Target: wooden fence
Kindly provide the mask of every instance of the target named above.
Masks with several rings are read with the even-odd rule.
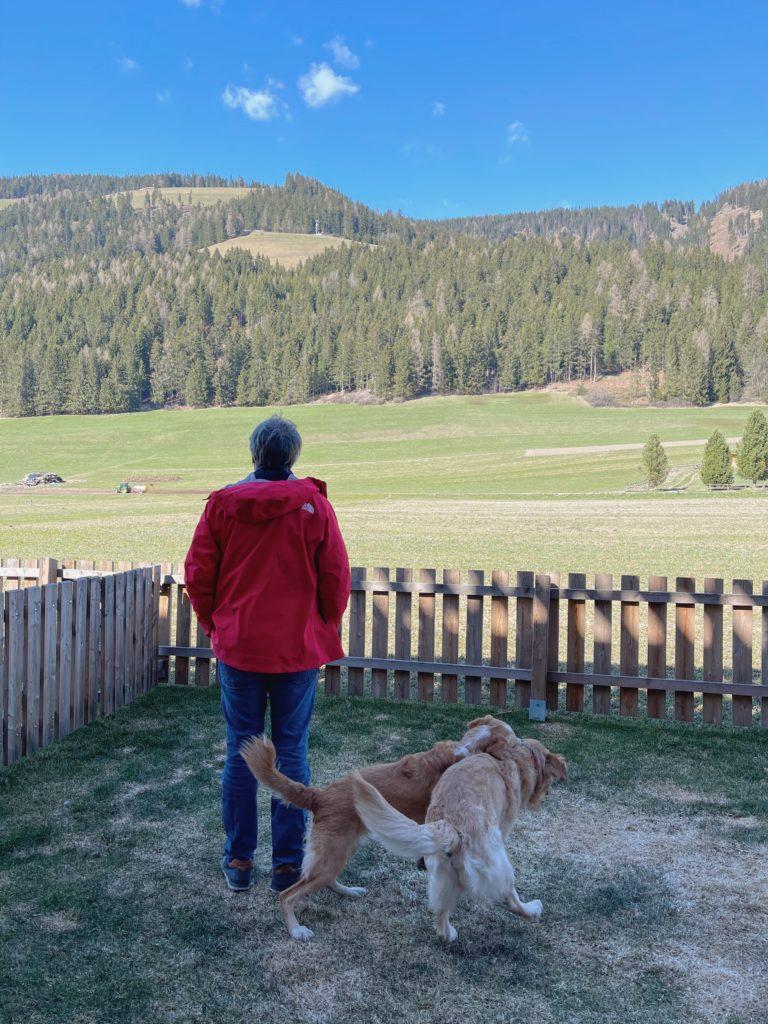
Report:
[[[637,576],[622,576],[617,590],[611,575],[598,574],[590,587],[584,574],[571,574],[563,586],[558,576],[519,571],[512,583],[508,571],[494,571],[488,581],[483,571],[444,570],[439,578],[435,569],[354,569],[351,599],[342,632],[348,656],[325,668],[325,693],[385,697],[488,705],[503,708],[513,703],[541,721],[548,710],[613,714],[723,724],[724,714],[735,726],[768,725],[768,582],[757,589],[750,580],[734,580],[729,594],[722,579],[705,578],[699,590],[693,578],[677,578],[673,590],[665,577],[651,576],[642,590]],[[181,572],[164,565],[160,604],[159,653],[164,674],[182,683],[194,682],[209,685],[210,645],[193,619]]]
[[[82,726],[125,705],[157,682],[157,612],[160,588],[160,566],[114,572],[105,568],[96,573],[92,565],[60,566],[50,558],[23,565],[11,558],[0,566],[0,741],[3,764],[9,764]]]
[[[722,579],[677,578],[672,589],[666,577],[651,576],[642,590],[637,576],[622,576],[616,589],[612,576],[597,574],[589,587],[585,574],[571,574],[564,585],[556,575],[494,571],[488,579],[482,571],[420,569],[354,568],[351,599],[342,630],[347,656],[324,670],[326,693],[491,705],[502,709],[512,703],[541,720],[548,709],[673,719],[683,722],[768,726],[768,584],[734,579],[728,593]],[[178,684],[211,685],[211,646],[194,617],[180,569],[167,564],[140,570],[151,574],[151,622],[144,624],[158,657],[146,685],[165,680]],[[19,586],[53,578],[51,566],[63,584],[113,572],[112,562],[21,563],[10,559],[0,566],[0,578]],[[108,713],[112,706],[110,682],[97,713]],[[129,563],[118,563],[116,578],[137,573]],[[101,581],[98,597],[103,606],[105,583]]]

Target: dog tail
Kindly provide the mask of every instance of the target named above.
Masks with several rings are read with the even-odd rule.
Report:
[[[271,740],[264,735],[257,737],[251,737],[242,744],[240,752],[250,770],[259,782],[278,795],[284,803],[305,810],[314,812],[317,804],[318,790],[290,779],[276,768],[276,750]]]
[[[451,854],[460,847],[460,837],[454,827],[444,820],[419,825],[399,812],[387,802],[378,790],[358,774],[353,775],[353,791],[355,808],[367,829],[375,839],[389,851],[404,858],[416,860],[422,857],[439,854]]]

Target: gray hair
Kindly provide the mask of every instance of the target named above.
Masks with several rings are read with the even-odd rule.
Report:
[[[290,470],[298,458],[302,447],[301,437],[295,424],[279,415],[275,415],[263,421],[255,427],[250,437],[250,449],[254,465],[263,469],[276,470]]]

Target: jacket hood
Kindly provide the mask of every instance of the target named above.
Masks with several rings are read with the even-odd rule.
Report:
[[[314,478],[309,477],[300,479],[290,479],[283,481],[258,480],[234,485],[215,492],[209,497],[215,500],[224,513],[240,522],[253,523],[274,519],[300,508],[318,495],[326,496],[327,491],[325,482]]]

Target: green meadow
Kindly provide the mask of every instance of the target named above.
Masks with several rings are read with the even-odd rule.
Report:
[[[664,442],[703,442],[716,427],[728,437],[739,437],[751,409],[745,406],[663,409],[592,408],[578,398],[549,393],[438,398],[391,405],[311,404],[282,410],[298,424],[305,442],[297,472],[326,479],[355,564],[526,569],[564,573],[569,571],[768,578],[767,492],[748,490],[712,495],[697,481],[702,443],[668,448],[671,467],[667,490],[649,493],[636,489],[641,480],[639,450],[606,450],[613,446],[642,443],[655,431]],[[64,557],[181,561],[208,492],[249,472],[248,436],[253,425],[273,410],[258,408],[159,411],[99,417],[55,417],[0,421],[0,556],[30,558],[45,554]],[[29,471],[60,472],[67,484],[33,490],[13,486]],[[114,489],[124,480],[146,484],[145,494],[117,495]]]

